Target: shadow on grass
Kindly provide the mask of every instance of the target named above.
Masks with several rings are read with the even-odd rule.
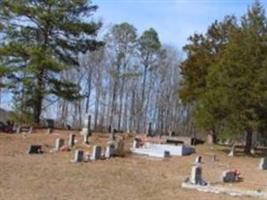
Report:
[[[256,149],[255,150],[255,154],[248,154],[244,153],[244,147],[242,146],[236,146],[235,153],[234,157],[248,157],[259,158],[266,157],[267,155],[267,147],[259,147]],[[223,152],[228,155],[229,154],[231,150],[231,146],[223,145],[217,145],[221,148],[218,148],[219,151]]]

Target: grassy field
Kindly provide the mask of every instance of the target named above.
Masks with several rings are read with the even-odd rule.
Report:
[[[197,192],[181,188],[181,184],[190,173],[191,167],[197,155],[203,155],[203,176],[207,181],[215,184],[219,183],[222,171],[228,168],[239,168],[244,181],[239,183],[225,185],[225,187],[235,187],[240,189],[260,190],[267,191],[267,172],[258,170],[259,158],[248,157],[241,155],[231,158],[227,156],[226,150],[222,147],[202,145],[197,147],[196,153],[190,156],[180,157],[174,157],[164,160],[156,160],[134,156],[129,154],[122,158],[114,158],[107,160],[77,164],[71,163],[73,156],[73,152],[67,152],[51,153],[56,137],[68,138],[68,132],[62,132],[56,131],[50,136],[40,132],[30,135],[0,134],[0,200],[15,200],[86,200],[90,199],[99,200],[142,200],[147,199],[160,200],[164,199],[205,200],[209,199],[213,200],[226,199],[250,199],[245,197],[240,198],[214,194]],[[36,155],[27,155],[26,150],[30,144],[43,144],[44,154]],[[92,144],[100,144],[104,147],[109,137],[103,134],[95,134],[91,139]],[[77,134],[78,143],[77,148],[81,148],[87,151],[92,149],[81,144],[82,138]],[[219,161],[213,162],[210,155],[215,153]],[[127,138],[127,147],[130,147],[131,137]]]

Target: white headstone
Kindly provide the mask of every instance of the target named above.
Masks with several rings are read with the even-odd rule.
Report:
[[[259,169],[264,170],[266,170],[267,168],[267,158],[261,158],[259,166]]]
[[[190,180],[191,183],[196,185],[197,184],[201,184],[202,182],[202,170],[201,166],[193,166],[192,168]]]
[[[57,138],[56,141],[55,146],[55,150],[57,151],[61,150],[60,149],[64,144],[64,139],[60,138]]]
[[[227,155],[231,157],[235,156],[235,150],[236,146],[234,145],[233,145],[229,154]]]
[[[73,162],[82,162],[84,159],[84,151],[80,150],[75,150],[75,153]]]
[[[93,147],[93,151],[91,156],[91,160],[96,160],[101,159],[101,147],[96,145]]]
[[[200,164],[202,161],[202,157],[201,156],[197,156],[195,160],[195,164]]]
[[[114,145],[111,144],[107,146],[106,149],[105,154],[105,158],[108,159],[112,157],[114,155],[115,149]]]
[[[133,144],[133,148],[138,148],[138,146],[139,146],[137,141],[134,139]]]
[[[69,147],[73,147],[75,144],[75,134],[70,134],[69,136],[68,145]]]

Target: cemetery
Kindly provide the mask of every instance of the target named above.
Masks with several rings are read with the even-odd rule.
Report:
[[[267,199],[266,179],[267,159],[261,156],[264,150],[260,151],[253,157],[247,157],[236,149],[234,156],[228,156],[232,146],[204,144],[195,146],[163,144],[153,142],[142,144],[139,139],[140,135],[125,133],[98,133],[91,131],[85,143],[84,136],[81,132],[73,130],[59,130],[55,129],[49,135],[45,129],[35,129],[33,133],[7,134],[0,134],[0,157],[1,169],[0,178],[5,181],[0,181],[0,199],[15,199],[19,196],[25,200],[33,197],[37,199],[48,198],[87,199],[89,195],[97,199],[110,199],[110,195],[115,196],[119,195],[124,199],[160,199],[164,198],[209,199]],[[16,187],[16,195],[11,191],[12,187]],[[144,134],[141,138],[147,138]]]
[[[257,0],[249,5],[248,1],[142,0],[22,0],[0,0],[0,200],[168,200],[240,200],[267,199],[267,17],[265,9],[267,2]]]

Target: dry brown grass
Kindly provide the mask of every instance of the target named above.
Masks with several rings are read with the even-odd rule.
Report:
[[[197,155],[203,155],[203,162],[204,178],[213,183],[218,182],[222,171],[229,167],[232,168],[239,168],[245,181],[231,185],[226,185],[226,187],[234,187],[248,189],[258,189],[266,191],[267,172],[258,170],[259,158],[250,158],[245,156],[230,158],[223,152],[221,147],[212,148],[204,145],[197,147],[197,153],[193,155],[184,157],[175,157],[165,160],[155,160],[129,155],[123,158],[113,158],[109,160],[102,160],[94,162],[76,164],[69,162],[73,157],[73,152],[49,153],[50,149],[52,149],[56,138],[61,137],[67,139],[68,135],[67,132],[61,132],[57,131],[51,135],[46,135],[43,133],[37,133],[30,135],[14,135],[0,134],[0,200],[14,200],[86,200],[91,199],[100,200],[138,200],[151,199],[155,200],[170,199],[176,199],[189,200],[193,199],[202,200],[213,199],[211,200],[228,199],[247,199],[245,198],[237,198],[226,196],[187,190],[180,187],[183,180],[189,175],[193,161]],[[29,144],[40,144],[44,145],[44,154],[40,155],[28,155],[25,153]],[[107,135],[92,136],[91,143],[105,145],[107,140]],[[215,153],[220,161],[212,162],[207,153]],[[79,144],[78,147],[90,151],[89,147]],[[128,147],[132,138],[127,137]],[[82,140],[78,134],[76,135],[80,143]]]

